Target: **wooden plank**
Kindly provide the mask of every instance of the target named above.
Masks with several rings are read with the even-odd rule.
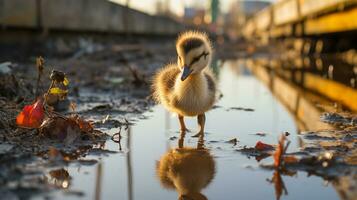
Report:
[[[305,32],[306,35],[319,34],[328,33],[332,33],[348,31],[356,30],[357,28],[357,15],[357,8],[355,8],[350,10],[331,14],[314,19],[307,19],[304,24]]]
[[[336,8],[340,5],[344,3],[347,3],[356,2],[356,0],[299,0],[301,16],[305,17],[311,15],[315,15],[320,13],[331,9]]]
[[[285,0],[277,3],[273,6],[273,11],[274,25],[278,26],[281,25],[294,22],[298,20],[299,19],[299,15],[298,0]]]
[[[263,31],[268,29],[272,23],[272,9],[269,7],[264,9],[258,13],[256,15],[254,18],[256,25],[257,32],[258,31]]]
[[[254,31],[255,33],[255,22],[252,18],[250,21],[249,19],[243,29],[243,35],[247,38],[252,38],[253,36]]]
[[[292,36],[293,34],[293,26],[290,24],[286,24],[288,25],[273,27],[270,31],[270,35],[272,38],[276,38],[286,36]]]

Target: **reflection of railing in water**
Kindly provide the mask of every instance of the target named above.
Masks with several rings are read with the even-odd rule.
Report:
[[[297,58],[291,61],[281,60],[273,60],[261,59],[253,63],[264,65],[267,69],[271,69],[273,73],[281,77],[294,83],[295,84],[329,99],[334,102],[338,103],[352,111],[357,111],[357,94],[356,85],[357,77],[355,71],[355,67],[336,59],[322,58],[312,58],[306,57],[304,58]],[[263,74],[259,75],[265,82],[270,79],[270,78]]]
[[[247,66],[255,75],[259,79],[267,85],[273,93],[295,117],[299,130],[313,130],[328,129],[333,127],[320,121],[320,116],[323,111],[321,108],[316,106],[316,101],[321,101],[321,98],[317,97],[314,95],[297,87],[280,77],[276,75],[269,70],[262,64],[255,62],[248,61]]]

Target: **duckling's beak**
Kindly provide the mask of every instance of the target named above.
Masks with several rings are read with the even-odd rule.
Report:
[[[190,75],[192,71],[188,66],[184,66],[183,69],[183,71],[181,77],[181,81],[183,81]]]

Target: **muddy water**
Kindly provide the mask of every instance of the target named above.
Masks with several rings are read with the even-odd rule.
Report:
[[[195,118],[186,118],[187,127],[193,131],[187,134],[184,143],[185,149],[178,149],[178,122],[177,118],[168,113],[160,106],[153,107],[151,111],[143,114],[149,118],[139,121],[128,129],[122,130],[121,151],[118,143],[107,141],[104,148],[115,152],[108,152],[100,155],[98,164],[88,166],[72,164],[65,168],[72,178],[61,186],[68,188],[52,194],[55,199],[133,199],[137,200],[178,199],[179,195],[193,196],[197,199],[219,199],[223,200],[238,199],[276,199],[274,185],[267,181],[273,177],[273,171],[268,171],[258,167],[262,163],[272,163],[270,157],[259,162],[240,153],[237,149],[245,146],[254,146],[257,141],[275,144],[280,133],[289,131],[291,143],[290,151],[299,149],[299,142],[298,127],[293,117],[281,103],[273,96],[268,87],[254,77],[247,69],[242,61],[226,61],[218,72],[219,82],[219,89],[223,96],[219,101],[216,108],[207,113],[205,144],[206,150],[194,150],[197,146],[197,138],[189,137],[195,133],[197,124]],[[295,176],[282,176],[288,194],[281,199],[339,199],[338,195],[333,186],[319,177],[311,176],[303,172],[298,172]],[[239,141],[236,145],[226,142],[235,138]],[[113,129],[108,132],[113,135],[119,129]],[[98,155],[91,155],[86,157],[98,159]],[[255,133],[262,133],[266,136],[260,136]]]

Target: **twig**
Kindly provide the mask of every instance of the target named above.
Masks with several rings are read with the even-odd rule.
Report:
[[[122,139],[121,132],[121,128],[123,127],[120,126],[118,133],[113,134],[113,136],[111,138],[112,141],[119,144],[119,150],[122,151],[121,142],[121,137]],[[115,136],[118,136],[118,139],[115,139]]]
[[[39,97],[38,96],[39,91],[39,87],[40,83],[44,68],[44,61],[43,57],[39,56],[41,57],[36,58],[36,65],[38,74],[35,93],[35,98]]]

